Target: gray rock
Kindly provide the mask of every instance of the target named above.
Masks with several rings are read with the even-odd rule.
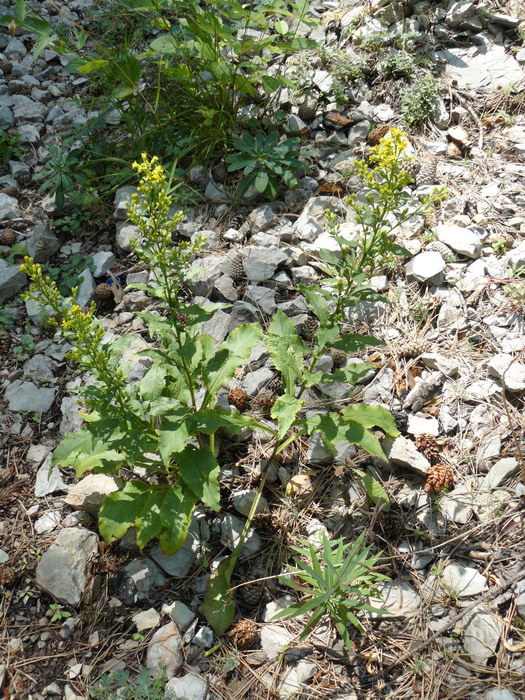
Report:
[[[68,491],[69,487],[63,480],[58,466],[55,466],[50,472],[51,460],[51,455],[49,455],[37,471],[35,485],[35,496],[41,498],[59,492]]]
[[[456,361],[437,353],[423,353],[420,358],[423,364],[430,369],[441,372],[443,374],[449,377],[455,376],[459,370],[459,365]]]
[[[256,496],[256,492],[251,490],[243,490],[236,492],[233,498],[233,507],[242,515],[248,517],[254,500]],[[263,513],[270,513],[268,502],[264,496],[261,496],[259,500],[257,508],[255,512],[256,514]]]
[[[328,464],[332,462],[333,457],[329,450],[327,449],[320,433],[317,432],[308,438],[306,454],[306,460],[315,464]]]
[[[370,604],[374,607],[386,611],[382,613],[370,613],[370,616],[375,619],[383,617],[387,619],[392,616],[401,617],[411,617],[419,612],[421,605],[421,598],[414,588],[406,581],[398,579],[384,582],[379,582],[376,587],[381,597],[372,597]]]
[[[225,301],[235,302],[238,298],[238,294],[233,282],[231,278],[225,275],[221,275],[214,283],[214,299],[218,295],[221,300],[227,300]]]
[[[214,639],[214,635],[212,629],[204,625],[194,636],[192,642],[198,646],[204,648],[209,648],[213,643]]]
[[[266,653],[269,660],[276,659],[283,649],[289,645],[293,638],[293,634],[283,627],[277,624],[267,624],[262,627],[260,633],[261,647]]]
[[[24,363],[23,368],[24,378],[36,381],[38,383],[42,381],[45,382],[53,379],[55,370],[57,365],[51,358],[41,354],[36,354]]]
[[[461,625],[463,629],[463,646],[473,662],[485,666],[490,658],[495,654],[504,628],[503,623],[487,606],[480,604],[464,616]]]
[[[30,100],[27,102],[14,106],[13,112],[15,120],[22,120],[32,122],[44,122],[48,110],[47,106],[41,103]]]
[[[50,409],[53,403],[56,392],[55,388],[46,388],[38,387],[33,383],[20,380],[16,380],[8,385],[5,391],[5,397],[8,401],[9,410],[14,411],[27,411],[37,413],[44,413]]]
[[[179,631],[174,623],[170,622],[159,629],[153,636],[148,646],[146,661],[147,668],[156,676],[164,673],[168,679],[172,679],[175,674],[182,665],[183,661],[182,646],[182,640]]]
[[[519,462],[514,458],[504,458],[497,461],[491,468],[482,481],[480,487],[483,489],[492,489],[496,488],[502,484],[508,479],[516,474],[519,470]]]
[[[281,684],[278,691],[280,698],[285,699],[292,697],[299,697],[305,689],[304,684],[313,677],[318,670],[317,666],[314,662],[299,661],[296,666],[288,669],[285,673]]]
[[[217,184],[213,180],[209,180],[204,193],[205,197],[209,200],[215,202],[219,202],[225,199],[226,197],[224,190]]]
[[[492,23],[499,24],[507,28],[514,28],[518,27],[521,21],[520,17],[515,17],[507,15],[500,13],[494,13],[489,16],[489,19]]]
[[[443,496],[440,503],[440,510],[442,515],[447,519],[458,524],[466,524],[474,512],[473,505],[474,497],[471,489],[464,485],[460,485]]]
[[[94,278],[105,276],[108,271],[116,263],[116,259],[113,253],[109,251],[100,251],[91,256],[93,262],[94,268],[92,272]]]
[[[517,361],[509,354],[502,353],[492,357],[488,363],[488,374],[501,380],[509,391],[520,392],[525,390],[525,365]]]
[[[199,259],[192,267],[192,277],[188,282],[188,286],[193,293],[198,296],[208,297],[212,291],[216,281],[224,271],[225,261],[225,256],[217,255],[212,255]]]
[[[40,135],[43,128],[43,124],[26,124],[18,126],[18,134],[20,138],[20,143],[24,144],[26,143],[33,144],[37,143],[40,139]]]
[[[266,367],[261,367],[261,368],[247,373],[247,374],[243,381],[243,389],[251,396],[257,395],[273,377],[274,373],[273,371]]]
[[[60,246],[60,242],[47,223],[43,224],[38,224],[34,229],[31,235],[27,241],[27,247],[28,253],[36,262],[40,263],[47,262],[58,250]]]
[[[283,251],[273,247],[268,247],[250,246],[247,251],[244,262],[246,277],[252,282],[261,282],[270,279],[279,266],[283,265],[287,260],[287,256]]]
[[[188,628],[191,623],[195,618],[195,613],[186,605],[180,601],[176,601],[169,605],[163,605],[162,612],[169,615],[177,626],[179,630],[184,631]]]
[[[80,412],[79,398],[76,396],[67,396],[62,399],[61,408],[62,418],[59,429],[62,435],[66,435],[72,432],[78,431],[81,427],[83,422],[83,418]]]
[[[97,515],[101,505],[108,494],[119,490],[119,485],[118,481],[115,477],[99,473],[86,476],[72,486],[64,500],[66,504],[77,510],[85,511],[93,515]]]
[[[446,17],[445,18],[445,23],[450,27],[457,27],[466,20],[476,16],[476,7],[474,3],[467,0],[459,0],[458,2],[454,2],[449,5]]]
[[[432,251],[426,251],[417,255],[405,265],[405,268],[408,281],[415,280],[422,283],[436,285],[441,283],[444,278],[445,262],[439,253]]]
[[[0,107],[0,127],[9,127],[13,125],[14,119],[13,113],[9,106],[3,105],[5,106]]]
[[[229,333],[242,324],[255,322],[260,320],[260,314],[257,308],[248,302],[242,301],[236,301],[232,306],[227,329]]]
[[[132,240],[140,240],[140,231],[138,226],[127,221],[117,223],[116,234],[116,245],[123,251],[128,252],[132,250]]]
[[[291,317],[299,315],[308,313],[308,307],[307,303],[305,299],[302,295],[298,295],[291,299],[285,302],[280,303],[276,306],[288,316]]]
[[[147,599],[155,588],[159,588],[165,584],[166,580],[161,570],[150,558],[144,557],[140,557],[128,563],[117,575],[116,582],[117,583],[116,592],[117,597],[125,604],[130,605]]]
[[[462,599],[482,593],[488,589],[487,579],[473,567],[464,567],[457,562],[453,561],[444,568],[442,575],[442,583],[448,590],[452,596]]]
[[[89,306],[95,295],[96,284],[90,269],[87,268],[81,272],[78,277],[78,285],[77,304],[81,307]]]
[[[403,436],[400,436],[394,439],[389,437],[384,438],[382,445],[385,454],[391,463],[398,465],[411,470],[425,477],[431,464],[416,448],[414,443]]]
[[[436,52],[436,57],[446,64],[446,71],[450,80],[456,80],[460,88],[494,89],[519,82],[523,77],[521,67],[514,57],[507,53],[503,45],[492,44],[479,46],[477,52],[473,53],[471,48],[452,48]]]
[[[191,671],[183,676],[169,680],[165,687],[165,696],[166,700],[207,700],[208,696],[208,685],[205,679]]]
[[[479,258],[481,254],[482,244],[480,237],[470,229],[452,224],[442,224],[437,226],[437,236],[438,240],[447,245],[453,250],[461,255],[474,259]]]
[[[50,511],[42,516],[35,522],[34,529],[37,534],[41,534],[48,533],[54,530],[60,525],[61,521],[61,515],[60,511],[54,510],[56,511]]]
[[[5,262],[0,259],[0,301],[6,301],[14,296],[26,285],[27,281],[26,274],[22,273],[18,265],[13,265],[1,264]]]
[[[247,218],[250,229],[253,234],[264,230],[278,223],[279,218],[272,208],[267,205],[263,205],[258,207],[251,212]]]
[[[307,222],[311,219],[318,224],[321,231],[325,221],[325,213],[327,209],[334,213],[342,215],[346,213],[345,208],[340,199],[335,197],[321,196],[313,196],[308,201],[305,206],[294,227],[297,234],[301,239],[303,236],[302,232]]]
[[[213,314],[212,318],[202,324],[200,330],[201,334],[211,336],[217,343],[221,343],[227,336],[230,322],[230,315],[221,310],[218,310]]]
[[[244,527],[245,522],[233,515],[228,514],[223,517],[221,524],[221,540],[222,544],[232,550],[236,547],[239,542],[241,533]],[[251,528],[249,528],[244,544],[241,550],[240,558],[247,558],[256,554],[262,549],[262,540],[256,531]]]
[[[209,537],[209,529],[201,511],[195,511],[189,529],[188,534],[184,543],[180,549],[173,555],[166,556],[157,544],[150,552],[150,556],[165,572],[171,576],[180,577],[186,576],[191,569],[203,545]]]
[[[137,187],[132,186],[125,186],[116,190],[114,201],[114,218],[122,220],[128,220],[128,204],[131,204],[131,195],[138,193]]]
[[[245,300],[261,310],[265,314],[271,316],[278,309],[275,300],[275,290],[260,286],[248,285],[245,292],[244,297]]]
[[[490,690],[483,696],[483,700],[518,700],[517,696],[508,689],[503,689],[495,688]]]
[[[37,567],[36,574],[36,580],[39,587],[61,602],[74,606],[79,605],[92,578],[89,569],[90,562],[98,553],[98,538],[96,534],[82,528],[64,528],[58,535],[54,543],[43,555]]]
[[[0,221],[13,220],[21,217],[21,212],[16,198],[10,196],[0,192]]]

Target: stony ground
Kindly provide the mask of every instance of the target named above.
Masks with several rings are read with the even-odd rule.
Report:
[[[524,3],[368,3],[365,23],[345,33],[362,9],[356,2],[311,4],[323,22],[314,37],[354,57],[378,30],[393,36],[411,30],[414,51],[426,50],[443,68],[430,122],[408,131],[418,169],[412,189],[416,197],[436,184],[447,186],[447,197],[429,219],[414,218],[398,232],[397,239],[414,257],[387,261],[373,281],[387,301],[362,306],[351,321],[355,330],[382,338],[384,345],[362,356],[375,367],[360,387],[360,399],[392,409],[402,436],[383,445],[390,461],[379,464],[347,445],[334,462],[315,438],[288,457],[265,491],[265,504],[235,577],[239,617],[255,622],[255,637],[241,650],[230,636],[217,639],[198,612],[212,561],[231,546],[246,517],[266,447],[254,441],[234,446],[221,478],[223,513],[198,510],[184,549],[167,558],[156,545],[139,555],[131,536],[109,546],[101,541],[93,515],[111,480],[91,475],[78,482],[68,469],[48,473],[51,454],[60,437],[81,425],[75,390],[84,380],[66,360],[67,347],[40,323],[38,310],[18,297],[27,281],[19,269],[21,242],[33,256],[80,283],[80,304],[95,299],[109,334],[142,330],[135,312],[151,306],[148,296],[125,285],[148,280],[149,271],[137,267],[129,242],[136,230],[126,219],[125,204],[134,188],[120,188],[110,211],[102,208],[71,237],[52,197],[39,193],[35,179],[65,127],[82,127],[88,115],[79,98],[88,81],[63,72],[59,56],[49,49],[34,63],[32,36],[0,32],[0,125],[19,138],[17,150],[7,155],[0,179],[0,384],[0,613],[0,686],[5,698],[161,698],[165,693],[142,676],[131,686],[121,677],[105,688],[99,678],[120,668],[134,677],[145,665],[154,672],[167,662],[172,698],[258,698],[474,698],[516,700],[525,696],[525,577],[523,397],[525,392],[524,328],[525,274],[525,21]],[[335,102],[335,75],[321,62],[309,61],[305,77],[309,88],[300,98],[285,91],[278,98],[290,132],[301,135],[310,172],[278,202],[227,204],[235,185],[221,166],[193,169],[187,176],[202,198],[190,206],[178,233],[187,238],[205,230],[209,241],[189,290],[194,297],[230,302],[207,325],[206,331],[219,341],[240,322],[268,319],[280,308],[302,329],[308,307],[296,287],[319,279],[318,252],[334,243],[323,218],[326,208],[339,214],[346,234],[356,231],[343,200],[355,184],[344,175],[355,156],[367,155],[374,126],[402,125],[399,77],[371,70],[355,80],[344,108]],[[270,622],[291,600],[277,578],[289,562],[289,546],[302,537],[352,536],[365,530],[383,552],[380,570],[392,579],[381,586],[387,617],[370,619],[349,653],[328,623],[317,627],[305,643],[297,642],[304,620]],[[258,346],[234,383],[256,399],[276,374]],[[371,507],[352,475],[360,465],[373,469],[394,504],[387,517]],[[123,300],[96,298],[96,286],[118,274],[124,289]],[[80,22],[91,2],[73,0],[56,4]],[[136,353],[148,344],[140,337],[130,351],[134,379],[147,367]],[[339,384],[331,395],[312,398],[345,402],[352,388]],[[287,66],[296,75],[304,66],[298,58]],[[381,48],[365,56],[373,65]]]

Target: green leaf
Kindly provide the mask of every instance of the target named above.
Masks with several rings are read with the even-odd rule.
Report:
[[[180,49],[179,45],[174,37],[168,34],[166,34],[156,38],[149,44],[150,48],[156,52],[163,54],[173,54],[178,53]]]
[[[228,339],[221,344],[206,365],[203,378],[207,391],[206,397],[202,406],[206,408],[210,400],[222,386],[226,382],[232,378],[236,370],[249,356],[253,347],[259,339],[258,329],[255,324],[243,324],[237,328],[229,335]]]
[[[389,505],[390,503],[388,495],[383,486],[369,473],[367,473],[362,475],[362,482],[368,496],[374,505],[378,505],[382,504]]]
[[[140,393],[143,399],[148,401],[152,401],[160,397],[164,388],[166,381],[166,370],[161,364],[157,362],[149,369],[140,382]]]
[[[293,424],[299,411],[304,403],[304,401],[295,398],[289,394],[285,394],[278,397],[273,406],[271,412],[271,416],[278,421],[279,430],[278,431],[278,436],[280,440],[286,435],[289,429]]]
[[[135,93],[136,89],[135,86],[122,85],[114,88],[111,92],[111,97],[114,99],[123,99]]]
[[[230,589],[231,585],[231,578],[237,559],[236,549],[229,556],[220,563],[215,572],[211,576],[206,589],[205,598],[201,610],[217,636],[221,636],[232,624],[235,614],[235,610]]]
[[[332,347],[351,354],[359,351],[367,347],[374,346],[379,346],[384,344],[384,342],[372,336],[357,334],[342,334],[338,340],[334,342]]]
[[[190,436],[190,430],[187,419],[189,413],[189,409],[181,409],[178,416],[172,414],[164,416],[161,423],[161,428],[159,432],[159,452],[164,464],[168,466],[170,461],[171,455],[183,451]]]
[[[123,489],[109,494],[103,502],[99,512],[99,531],[106,542],[110,542],[123,537],[129,528],[135,525],[135,521],[147,499],[149,485],[139,481],[128,481]]]
[[[181,477],[185,483],[192,491],[196,499],[201,501],[216,511],[220,511],[220,492],[218,479],[220,470],[219,465],[213,454],[207,448],[197,448],[193,445],[188,445],[182,453],[176,455],[176,460],[178,464]]]
[[[150,486],[150,490],[147,494],[140,511],[136,516],[135,523],[137,530],[136,542],[141,551],[152,539],[158,536],[162,529],[162,525],[161,514],[166,493],[166,487]]]
[[[159,541],[163,553],[167,556],[174,554],[184,543],[187,536],[195,503],[195,498],[188,488],[180,484],[174,484],[167,493],[163,502],[163,507],[160,515],[162,522],[163,530],[160,536]]]
[[[55,448],[51,462],[51,466],[59,465],[62,466],[69,466],[74,457],[80,453],[86,451],[91,452],[92,446],[92,435],[88,430],[84,429],[78,432],[70,434],[63,438],[57,447]]]
[[[399,434],[393,415],[385,408],[378,405],[370,406],[366,404],[356,404],[346,408],[342,411],[342,415],[346,418],[358,422],[366,428],[376,427],[379,428],[392,437],[397,437]]]
[[[85,62],[77,67],[75,72],[84,74],[88,74],[98,70],[106,66],[110,62],[105,59],[95,59],[90,61]],[[72,62],[68,66],[68,70],[72,70],[70,66]]]
[[[287,34],[289,30],[289,27],[286,21],[282,20],[281,20],[275,23],[275,31],[283,36]]]
[[[264,193],[269,183],[269,178],[268,173],[264,170],[259,170],[255,179],[255,186],[256,190],[260,193]]]
[[[326,324],[330,320],[331,316],[327,300],[318,291],[302,287],[301,290],[305,297],[309,308],[315,315],[317,317],[321,324]]]

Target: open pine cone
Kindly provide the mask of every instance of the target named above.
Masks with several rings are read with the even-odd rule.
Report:
[[[347,353],[341,350],[332,348],[328,351],[333,361],[334,367],[338,368],[339,367],[343,366],[346,361],[348,357]]]
[[[252,620],[244,619],[240,619],[229,632],[228,636],[237,647],[241,649],[246,649],[253,646],[257,642],[259,635],[256,624]]]
[[[385,124],[381,124],[370,131],[367,137],[367,143],[371,146],[375,146],[379,144],[380,140],[386,136],[391,127]]]
[[[9,587],[15,584],[19,576],[19,571],[13,567],[8,565],[2,565],[0,568],[0,586]]]
[[[303,336],[307,339],[313,339],[317,330],[319,327],[319,322],[315,317],[309,316],[305,322],[303,328]]]
[[[235,282],[239,282],[245,279],[245,271],[244,260],[241,255],[237,255],[236,257],[232,259],[230,269],[230,275],[231,279]]]
[[[402,357],[415,358],[428,351],[431,346],[427,340],[420,338],[414,338],[414,339],[405,341],[396,348],[398,354]]]
[[[274,404],[275,404],[276,398],[272,393],[268,392],[262,392],[255,398],[254,403],[254,407],[264,414],[269,414]]]
[[[259,583],[249,583],[240,587],[238,590],[240,601],[248,608],[255,608],[261,601],[265,590],[263,585],[260,581]]]
[[[440,463],[430,467],[427,473],[427,478],[425,486],[425,491],[430,494],[437,494],[446,489],[451,488],[454,484],[454,475],[451,467],[445,464]]]
[[[433,435],[424,433],[422,433],[416,436],[415,443],[417,450],[423,454],[431,463],[435,463],[438,461],[441,451],[441,447],[439,443]]]
[[[228,395],[228,400],[229,404],[234,406],[241,412],[245,411],[249,407],[250,399],[249,395],[243,390],[238,388],[230,391]]]
[[[394,541],[400,537],[405,531],[405,518],[403,512],[399,507],[392,506],[388,512],[382,512],[376,522],[374,529],[388,541]]]
[[[105,300],[111,298],[113,294],[111,286],[105,283],[100,283],[102,284],[97,285],[95,292],[97,298],[101,300]]]
[[[2,330],[0,333],[0,355],[8,353],[11,347],[12,342],[10,333],[6,331]]]

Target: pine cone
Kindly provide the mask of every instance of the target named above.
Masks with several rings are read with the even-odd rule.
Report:
[[[438,461],[441,451],[441,447],[435,437],[430,434],[423,433],[416,436],[415,443],[417,450],[423,454],[432,464]]]
[[[446,489],[451,488],[454,484],[454,476],[451,466],[440,463],[429,468],[427,474],[427,478],[425,486],[425,492],[432,494],[437,494]]]
[[[456,256],[453,250],[443,243],[439,241],[433,241],[426,246],[427,250],[438,252],[445,261],[451,261],[456,260]]]
[[[237,622],[228,634],[229,637],[236,646],[241,649],[246,649],[254,646],[259,637],[257,626],[252,620],[242,619]]]
[[[13,229],[7,228],[0,231],[0,245],[12,246],[16,243],[17,235]],[[8,194],[7,192],[3,191],[4,194]]]
[[[274,395],[269,392],[262,392],[255,398],[254,403],[254,407],[258,409],[261,413],[268,414],[270,413],[271,409],[275,403],[276,399]]]
[[[438,161],[434,158],[429,158],[422,161],[416,179],[416,183],[418,187],[435,184],[437,180],[437,169]]]
[[[342,367],[348,358],[348,355],[344,351],[333,348],[329,350],[329,354],[333,361],[334,367]]]
[[[245,391],[241,389],[234,389],[229,392],[228,396],[228,400],[229,404],[235,406],[236,409],[241,412],[245,411],[249,407],[250,399],[249,395]]]
[[[262,534],[273,535],[279,529],[276,525],[275,518],[268,513],[258,513],[253,517],[252,522],[252,527],[258,532]]]
[[[8,85],[8,90],[10,94],[23,95],[30,95],[31,91],[31,87],[27,85],[21,81],[11,81]]]
[[[303,328],[303,336],[307,339],[312,339],[315,335],[316,332],[319,327],[319,322],[315,317],[309,316],[305,322]]]
[[[0,565],[0,586],[9,587],[15,584],[19,576],[19,571],[13,567],[8,565]]]
[[[281,377],[278,375],[276,375],[267,383],[265,388],[269,393],[281,395],[283,393],[284,389],[283,383]]]
[[[389,131],[391,127],[385,124],[383,124],[376,127],[370,131],[367,137],[367,141],[368,145],[373,146],[378,145],[381,139],[384,138]]]
[[[244,222],[245,218],[244,216],[238,214],[233,217],[230,222],[230,228],[232,228],[236,230],[240,229]]]
[[[5,76],[11,73],[12,68],[12,64],[10,61],[6,60],[1,60],[0,63],[0,70],[4,73],[4,77]]]
[[[405,531],[405,519],[402,510],[394,504],[388,512],[382,512],[377,521],[374,529],[388,541],[394,541],[400,537]]]
[[[2,330],[0,333],[0,356],[8,353],[11,347],[12,343],[11,336],[8,331]]]
[[[13,477],[13,475],[9,469],[8,469],[2,468],[4,469],[0,469],[0,488],[3,488],[7,486],[12,481]]]
[[[424,339],[418,338],[407,341],[398,346],[397,351],[398,355],[402,357],[413,358],[417,357],[426,352],[430,349],[431,345],[429,342]]]
[[[416,182],[416,181],[421,165],[418,161],[411,161],[405,160],[400,162],[400,168],[411,176],[412,181]]]
[[[438,222],[438,218],[436,208],[434,207],[428,211],[424,216],[424,226],[428,229],[432,229],[436,227]]]
[[[113,294],[111,286],[105,283],[100,283],[102,284],[97,285],[95,292],[97,298],[101,300],[105,300],[111,298]]]
[[[249,583],[240,587],[238,591],[241,603],[248,608],[255,608],[262,600],[264,592],[264,586],[261,581],[260,583]]]
[[[176,314],[176,318],[179,323],[182,324],[186,324],[189,318],[189,316],[188,315],[183,313],[177,312]]]
[[[244,280],[245,275],[244,261],[242,255],[238,255],[231,261],[230,276],[234,282],[239,282]]]

